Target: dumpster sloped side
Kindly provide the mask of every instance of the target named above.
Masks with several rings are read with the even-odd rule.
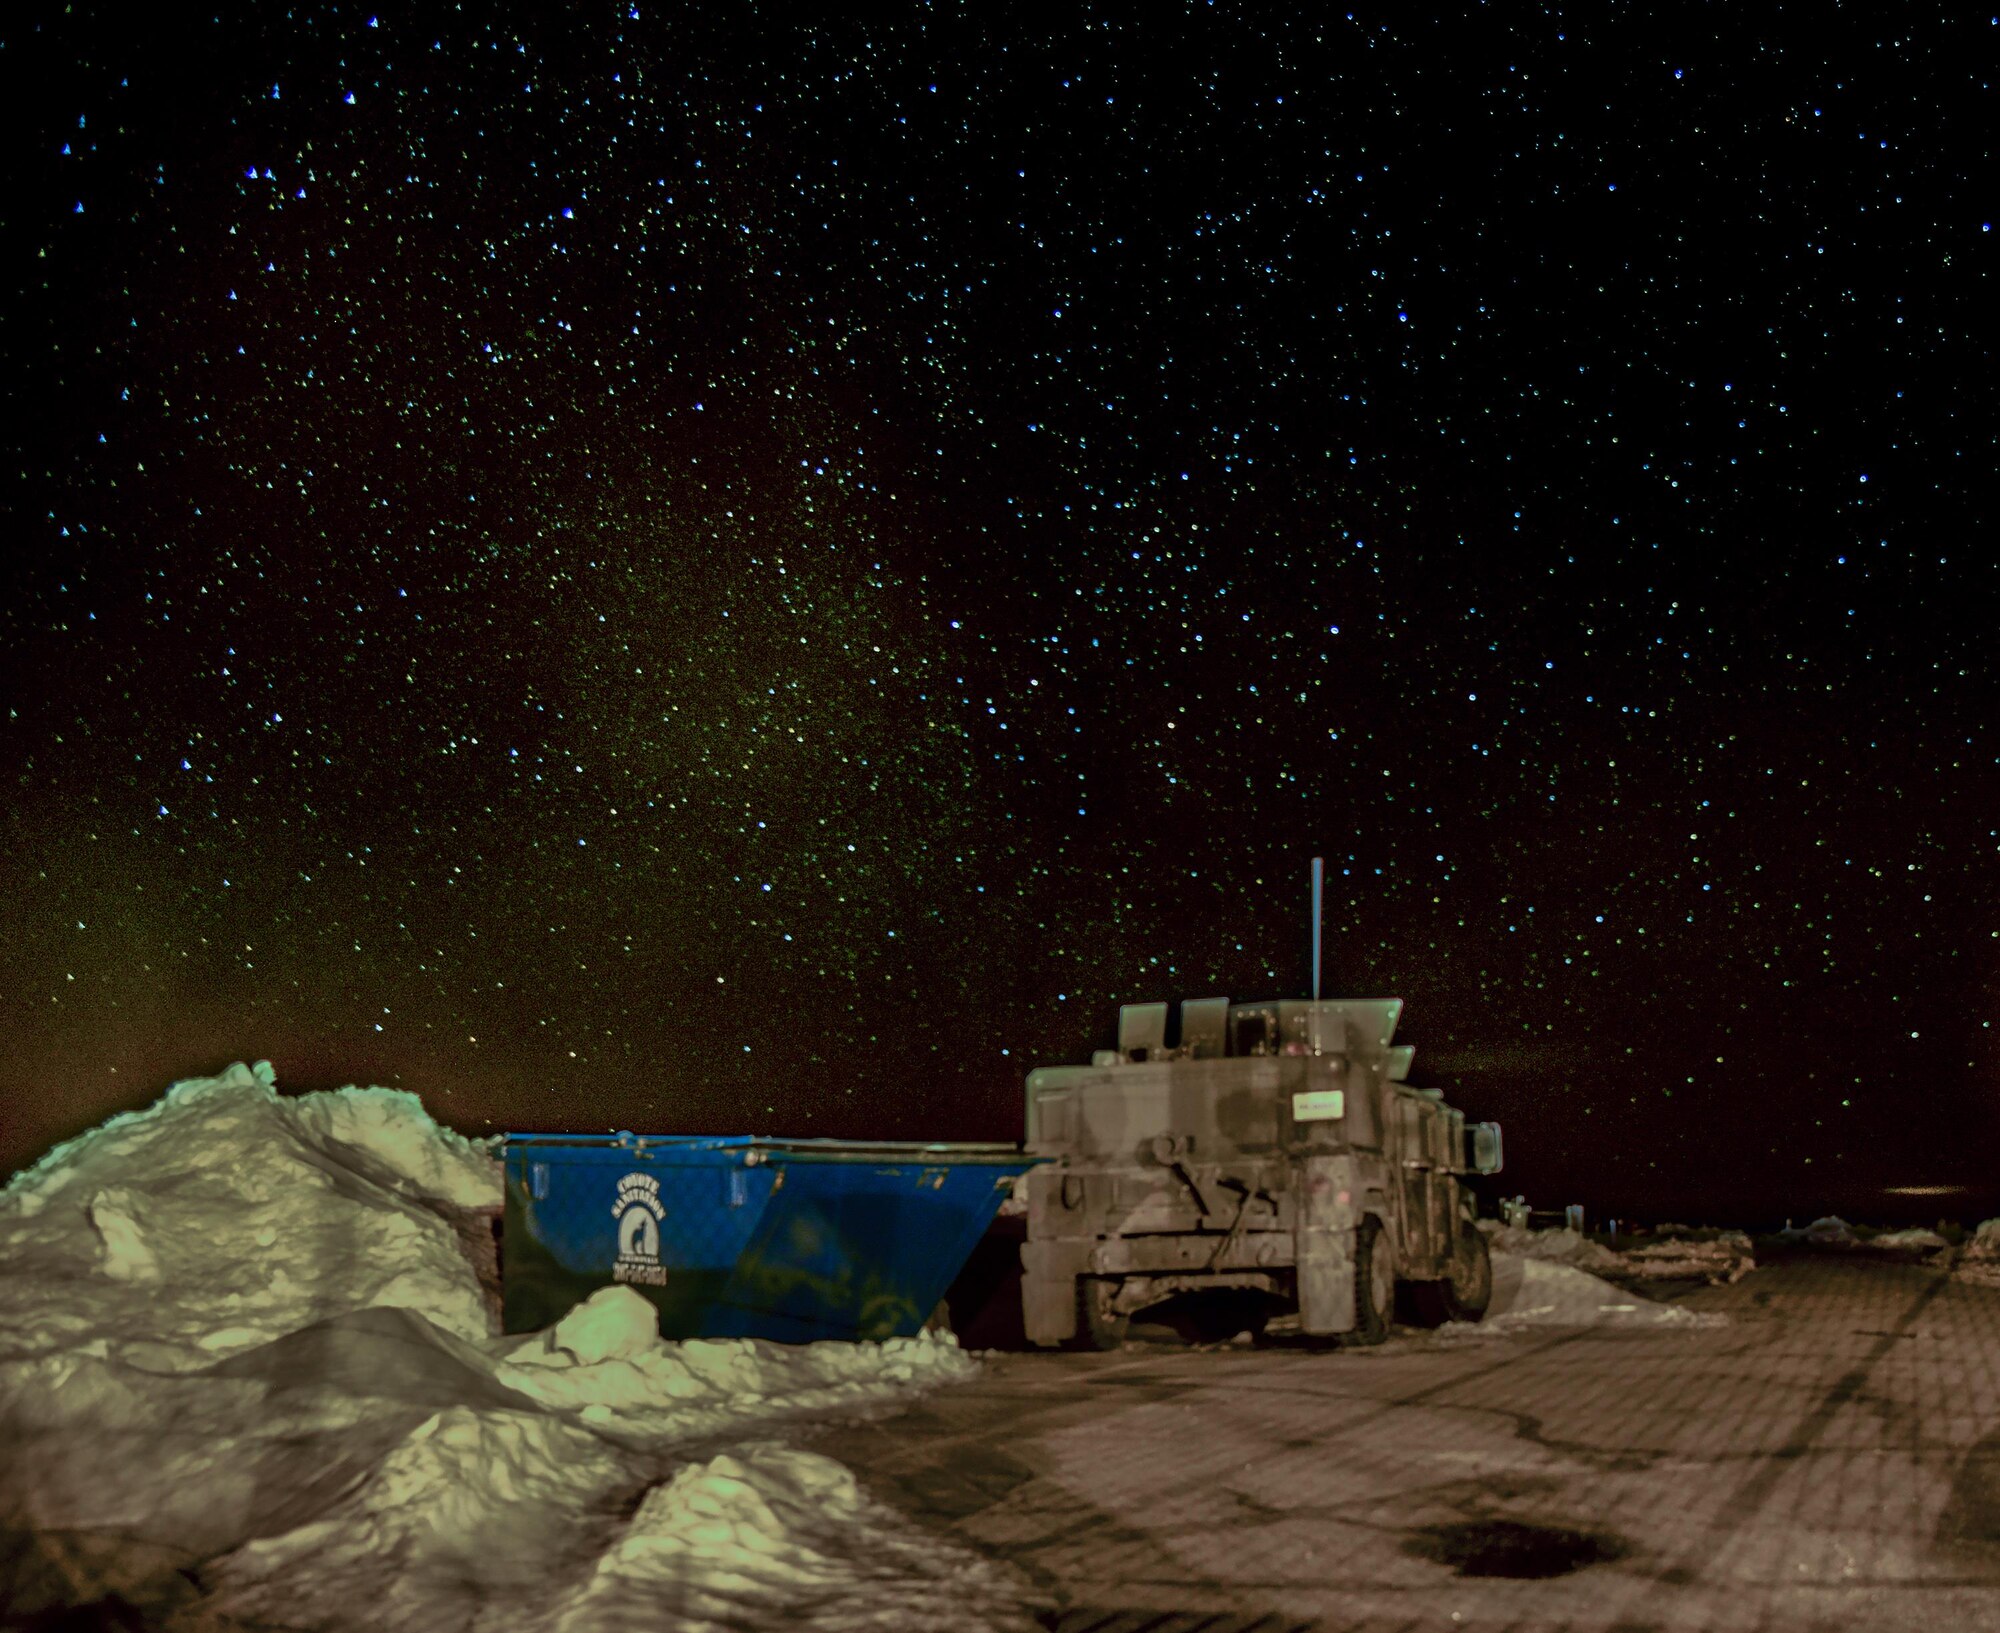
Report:
[[[503,1276],[505,1330],[516,1333],[547,1326],[602,1287],[623,1282],[655,1304],[663,1337],[763,1337],[787,1342],[908,1336],[919,1331],[988,1226],[1013,1179],[1034,1161],[1010,1146],[912,1145],[741,1137],[658,1138],[621,1134],[594,1136],[508,1135]]]
[[[1026,1164],[1012,1164],[996,1175],[993,1164],[936,1166],[810,1163],[789,1166],[722,1295],[716,1335],[761,1335],[801,1341],[823,1338],[875,1339],[914,1335],[937,1305],[996,1213],[1014,1173]]]

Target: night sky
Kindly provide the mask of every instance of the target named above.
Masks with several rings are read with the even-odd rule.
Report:
[[[1419,1079],[1507,1129],[1506,1193],[1630,1216],[1972,1218],[1999,1211],[2000,737],[1995,718],[1994,24],[1988,19],[1822,6],[1324,11],[1291,5],[931,6],[802,24],[753,5],[154,8],[84,4],[12,12],[2,35],[5,492],[0,1171],[180,1078],[267,1056],[288,1088],[395,1083],[456,1126],[1018,1139],[1022,1072],[1110,1043],[1120,1001],[1303,994],[1309,983],[1308,860],[1328,857],[1327,990],[1402,996]]]

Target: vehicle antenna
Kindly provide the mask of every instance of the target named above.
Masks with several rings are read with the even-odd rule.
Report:
[[[1312,920],[1312,999],[1317,1005],[1321,992],[1321,942],[1323,858],[1316,856],[1311,861]]]

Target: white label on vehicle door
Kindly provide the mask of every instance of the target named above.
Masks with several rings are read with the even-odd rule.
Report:
[[[1295,1092],[1292,1099],[1294,1121],[1332,1120],[1344,1117],[1344,1092],[1341,1088],[1324,1090]]]

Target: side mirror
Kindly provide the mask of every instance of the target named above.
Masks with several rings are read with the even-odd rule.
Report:
[[[1502,1171],[1503,1161],[1501,1127],[1496,1123],[1481,1123],[1468,1126],[1465,1131],[1468,1145],[1468,1167],[1478,1174],[1492,1174]]]

